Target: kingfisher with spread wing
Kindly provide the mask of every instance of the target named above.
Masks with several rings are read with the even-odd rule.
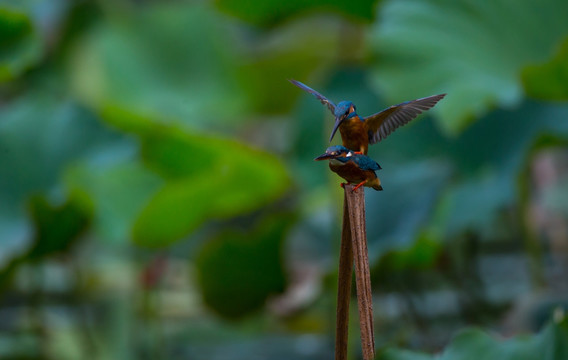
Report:
[[[384,139],[400,126],[404,125],[416,117],[420,114],[436,105],[446,94],[435,95],[401,103],[390,107],[367,117],[361,117],[357,114],[355,105],[350,101],[342,101],[336,105],[318,92],[304,84],[295,80],[288,80],[293,84],[315,96],[320,102],[328,107],[335,117],[335,123],[329,141],[331,142],[338,128],[342,137],[343,145],[347,148],[366,155],[368,151],[369,144],[374,144]]]

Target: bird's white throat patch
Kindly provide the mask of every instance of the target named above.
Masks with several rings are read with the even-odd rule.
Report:
[[[336,159],[331,159],[330,162],[331,164],[336,165],[336,166],[345,165],[345,163],[340,161]]]

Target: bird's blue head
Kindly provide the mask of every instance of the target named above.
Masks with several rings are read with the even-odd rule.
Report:
[[[349,160],[349,157],[353,155],[353,152],[347,148],[341,145],[335,145],[327,148],[325,153],[315,158],[314,160],[318,161],[322,160],[335,159],[341,160],[345,159],[344,163]]]
[[[337,130],[341,124],[344,120],[353,116],[356,115],[356,108],[354,104],[350,101],[342,101],[337,104],[334,111],[335,119],[335,123],[329,141],[331,142]]]
[[[340,101],[335,108],[334,115],[338,118],[349,115],[351,111],[351,107],[353,107],[353,113],[355,110],[355,105],[350,101]]]

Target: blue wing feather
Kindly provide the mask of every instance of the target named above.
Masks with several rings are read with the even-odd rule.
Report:
[[[330,100],[315,90],[300,82],[296,80],[290,79],[289,80],[290,82],[301,89],[311,94],[317,98],[321,103],[327,106],[329,110],[333,113],[335,113],[335,109],[336,105]]]
[[[391,133],[399,127],[404,125],[416,117],[420,114],[436,105],[446,94],[440,94],[410,101],[407,101],[390,107],[380,112],[365,118],[365,121],[369,130],[368,134],[370,143],[373,144],[385,138]]]

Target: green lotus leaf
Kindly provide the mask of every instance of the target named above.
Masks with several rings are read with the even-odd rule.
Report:
[[[27,15],[8,7],[2,7],[0,4],[0,83],[9,81],[19,76],[33,65],[38,62],[41,56],[42,45],[40,39]]]
[[[547,62],[542,64],[528,65],[522,70],[522,79],[525,90],[528,95],[543,100],[549,100],[564,101],[568,100],[568,36],[561,45],[554,57]]]
[[[206,304],[222,316],[233,319],[242,317],[262,307],[265,303],[269,295],[282,292],[286,284],[286,278],[283,263],[283,243],[287,229],[291,222],[290,216],[281,215],[262,221],[257,228],[250,231],[243,231],[229,230],[222,233],[216,238],[206,243],[200,251],[196,262],[198,283],[203,295]]]
[[[456,134],[464,130],[466,126],[495,106],[511,107],[518,104],[523,97],[523,86],[520,75],[524,66],[547,60],[568,33],[568,2],[561,0],[541,0],[536,9],[532,0],[517,1],[513,4],[506,0],[483,2],[463,0],[411,0],[407,1],[386,1],[381,8],[381,19],[377,22],[372,35],[373,46],[377,59],[373,79],[376,87],[394,103],[439,93],[449,94],[432,112],[437,115],[439,124],[446,133]]]
[[[564,319],[557,322],[550,322],[540,333],[533,336],[519,336],[505,340],[496,339],[488,334],[478,329],[464,330],[458,334],[440,355],[436,357],[404,350],[386,349],[379,353],[376,359],[381,360],[426,360],[430,359],[449,360],[474,360],[478,359],[491,360],[560,360],[568,357],[568,321]]]
[[[352,2],[346,2],[339,0],[319,0],[311,1],[293,0],[282,2],[255,0],[237,1],[239,0],[216,0],[216,4],[222,10],[250,22],[261,25],[272,25],[300,13],[314,10],[336,12],[347,17],[368,22],[373,19],[374,12],[373,10],[377,2],[376,0],[367,0]]]
[[[149,167],[158,169],[169,181],[163,185],[151,199],[136,221],[133,232],[134,241],[140,245],[155,247],[166,246],[188,234],[206,221],[212,219],[222,219],[249,212],[278,198],[289,186],[290,180],[282,163],[274,156],[247,147],[235,141],[212,137],[191,135],[172,130],[156,137],[150,137],[143,142],[143,150],[144,158]]]

